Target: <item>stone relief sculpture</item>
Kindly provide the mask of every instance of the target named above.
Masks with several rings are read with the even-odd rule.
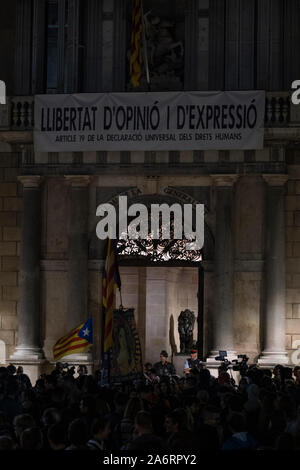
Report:
[[[190,350],[192,349],[193,345],[193,332],[195,321],[195,317],[194,312],[191,311],[187,309],[183,311],[182,310],[178,318],[178,329],[180,340],[180,354],[190,354]]]
[[[184,49],[182,41],[175,41],[174,34],[175,23],[167,19],[163,19],[157,16],[151,16],[151,12],[147,12],[144,16],[146,37],[147,39],[148,54],[149,66],[152,66],[154,73],[161,74],[169,74],[174,75],[179,70],[183,69],[183,61]]]
[[[168,18],[158,16],[151,10],[144,14],[144,19],[145,35],[147,46],[148,61],[150,77],[151,91],[174,90],[180,90],[183,88],[184,66],[184,48],[183,41],[176,39],[176,23]],[[143,86],[146,83],[145,70],[141,81]],[[129,52],[128,57],[131,57]]]

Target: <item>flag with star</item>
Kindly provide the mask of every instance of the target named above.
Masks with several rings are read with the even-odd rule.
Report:
[[[80,353],[81,352],[86,352],[90,348],[93,343],[93,332],[92,317],[85,322],[82,323],[58,340],[55,344],[53,348],[53,355],[55,360],[58,360],[67,355]]]

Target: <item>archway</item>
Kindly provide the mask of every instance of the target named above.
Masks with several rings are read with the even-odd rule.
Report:
[[[144,359],[152,362],[158,359],[160,349],[167,349],[170,354],[176,355],[176,346],[179,353],[179,338],[177,326],[177,320],[182,310],[188,309],[193,311],[198,321],[195,325],[194,332],[194,340],[199,346],[201,356],[205,355],[204,345],[204,276],[202,262],[213,259],[214,243],[212,216],[205,207],[205,242],[203,248],[197,252],[187,252],[184,245],[189,240],[154,240],[150,237],[142,240],[118,240],[118,247],[123,303],[124,307],[134,307],[137,326],[140,336]],[[177,189],[170,194],[169,187],[158,194],[144,194],[137,188],[130,188],[129,190],[115,195],[108,201],[99,201],[99,203],[112,203],[118,211],[118,196],[128,194],[128,206],[135,204],[144,204],[147,208],[152,204],[167,204],[171,206],[175,203],[182,205],[190,202],[194,205],[202,201],[191,200],[191,196]],[[106,243],[97,239],[94,230],[90,243],[90,258],[104,260]],[[120,298],[117,294],[116,306],[120,305]]]

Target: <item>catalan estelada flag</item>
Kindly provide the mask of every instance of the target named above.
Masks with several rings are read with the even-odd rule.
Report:
[[[142,39],[142,0],[134,0],[134,3],[132,17],[131,47],[130,52],[130,76],[131,82],[134,87],[138,87],[140,85],[140,81],[142,70],[142,49],[141,45]]]
[[[72,330],[67,334],[58,340],[55,344],[53,348],[53,355],[55,360],[58,360],[65,356],[70,354],[74,354],[87,351],[93,343],[93,331],[92,320],[91,318],[82,323],[77,327]]]
[[[103,351],[106,352],[112,347],[113,341],[113,320],[114,298],[117,287],[120,289],[121,285],[117,261],[115,245],[115,240],[108,239],[108,241],[106,261],[103,273],[103,288],[102,292],[103,304],[103,311],[105,320],[104,325],[104,338]]]

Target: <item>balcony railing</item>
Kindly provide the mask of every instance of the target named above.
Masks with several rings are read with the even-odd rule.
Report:
[[[34,96],[16,96],[8,98],[8,102],[6,112],[2,110],[2,114],[0,114],[0,129],[2,128],[13,130],[32,130],[34,126]],[[290,96],[288,92],[266,92],[265,119],[265,127],[288,127],[295,124],[294,119],[291,123],[291,109]]]

